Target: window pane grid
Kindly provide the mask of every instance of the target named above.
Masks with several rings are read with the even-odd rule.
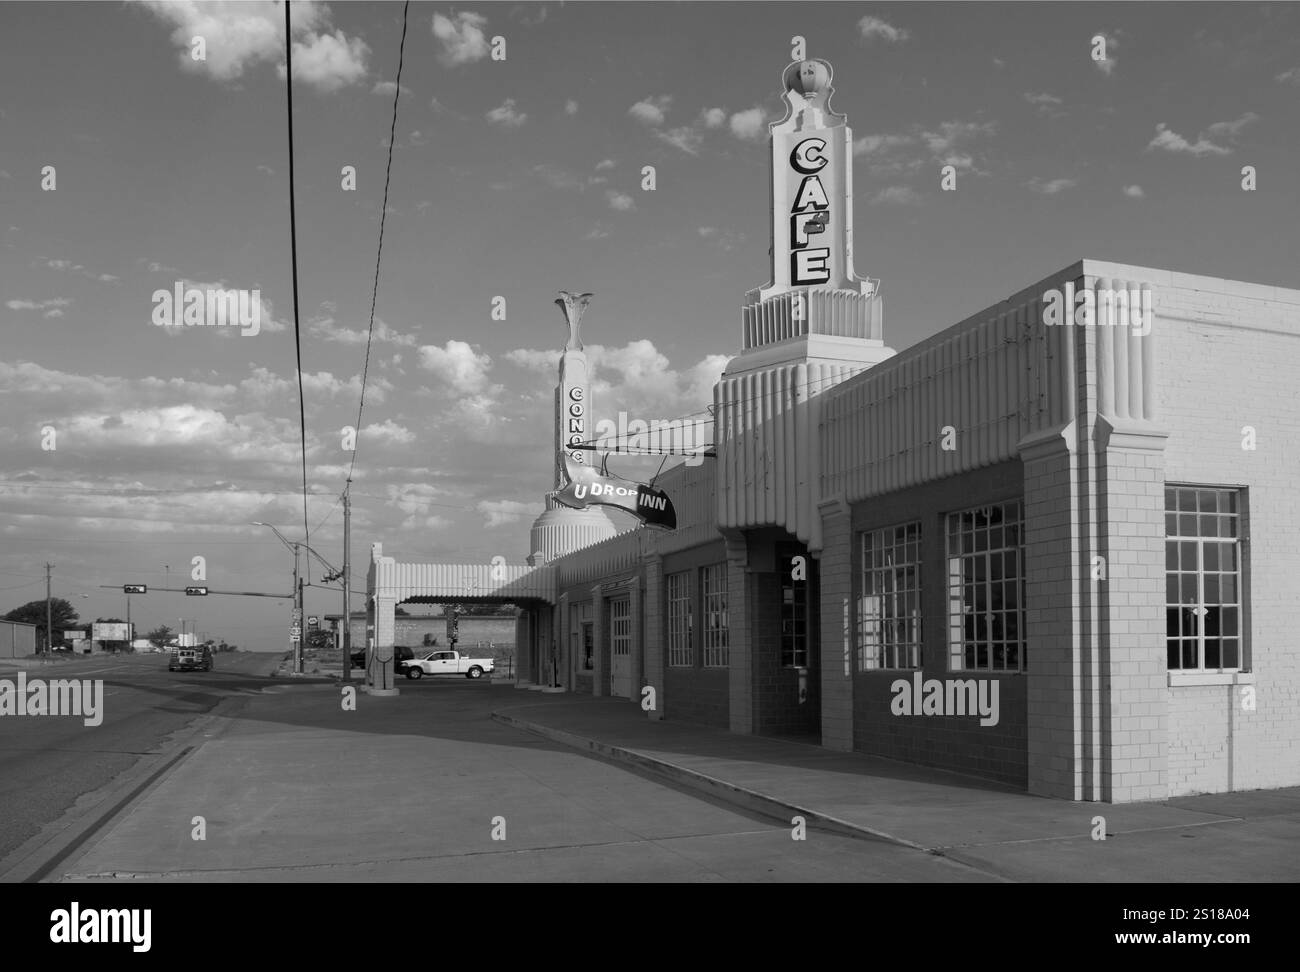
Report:
[[[690,572],[681,572],[666,575],[666,585],[668,609],[669,666],[674,667],[688,667],[692,666],[691,640],[690,592],[689,588]]]
[[[611,648],[613,655],[619,656],[629,655],[631,646],[631,626],[630,601],[627,597],[609,601],[610,607],[610,614]]]
[[[857,671],[920,668],[921,626],[920,603],[920,522],[914,522],[861,534],[862,582],[857,621]]]
[[[808,633],[807,629],[808,615],[808,584],[806,580],[795,581],[789,568],[790,558],[784,558],[787,569],[783,571],[781,615],[781,666],[788,668],[808,668]]]
[[[1021,503],[1017,500],[949,514],[946,519],[948,567],[950,670],[1026,671],[1023,530]]]
[[[1241,594],[1241,536],[1237,490],[1199,487],[1170,486],[1166,488],[1166,571],[1167,667],[1172,671],[1224,672],[1241,670],[1243,632]]]
[[[703,593],[703,608],[705,615],[705,625],[703,633],[704,649],[703,663],[705,667],[724,668],[729,665],[727,603],[727,587],[726,564],[704,567],[701,572]]]

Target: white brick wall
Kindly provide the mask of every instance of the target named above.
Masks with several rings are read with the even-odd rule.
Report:
[[[1258,705],[1254,712],[1242,710],[1239,686],[1169,686],[1169,782],[1171,794],[1300,785],[1300,392],[1295,378],[1300,361],[1300,292],[1172,274],[1175,286],[1157,286],[1155,295],[1156,327],[1160,328],[1160,424],[1171,432],[1165,457],[1168,481],[1249,488],[1249,527],[1250,654]],[[1257,449],[1243,451],[1241,429],[1248,424],[1257,430]]]

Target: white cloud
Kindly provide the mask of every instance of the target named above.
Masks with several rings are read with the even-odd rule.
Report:
[[[48,311],[52,309],[56,310],[70,305],[73,301],[66,298],[53,298],[48,300],[37,301],[18,299],[7,300],[4,305],[12,310],[27,310]],[[46,314],[48,316],[61,316],[61,311],[58,315]]]
[[[514,99],[508,97],[501,105],[487,112],[486,117],[489,122],[507,127],[517,127],[523,124],[527,118],[526,113],[516,111],[516,103]]]
[[[609,231],[600,227],[594,227],[581,238],[584,240],[596,240],[606,238],[611,235]]]
[[[924,131],[920,134],[932,152],[939,155],[949,152],[955,146],[983,136],[991,135],[997,126],[992,122],[970,122],[950,121],[941,123],[938,131]]]
[[[385,81],[377,81],[371,89],[371,94],[391,97],[396,93],[398,86],[394,81]],[[404,85],[401,85],[401,93],[407,96],[411,96],[411,89]]]
[[[1280,73],[1275,76],[1275,80],[1280,83],[1292,84],[1300,86],[1300,67],[1294,67]]]
[[[697,154],[703,140],[701,135],[689,127],[682,126],[663,131],[658,131],[654,134],[661,140],[691,155]]]
[[[428,345],[419,347],[420,365],[457,394],[478,394],[490,391],[488,372],[493,365],[488,354],[477,354],[468,343],[449,339],[444,346]]]
[[[1123,187],[1123,192],[1125,196],[1132,198],[1142,198],[1146,195],[1140,186],[1135,184]]]
[[[1208,155],[1224,155],[1231,154],[1231,149],[1214,143],[1205,138],[1203,133],[1194,144],[1184,137],[1169,129],[1165,123],[1158,123],[1156,130],[1156,134],[1146,148],[1147,151],[1159,149],[1176,153],[1190,154],[1196,157]]]
[[[349,345],[364,345],[368,338],[368,328],[351,329],[337,326],[333,318],[324,318],[308,322],[307,328],[310,334],[327,341]],[[372,343],[384,343],[399,346],[414,347],[417,342],[414,335],[405,335],[396,331],[380,318],[376,318]]]
[[[657,126],[664,122],[666,112],[672,101],[671,95],[662,95],[645,99],[636,103],[629,109],[629,113],[638,120],[648,125]]]
[[[295,41],[293,47],[294,79],[309,84],[323,92],[329,93],[363,80],[367,73],[366,59],[370,52],[369,46],[359,38],[349,39],[340,29],[332,33],[310,34],[304,42]],[[286,75],[283,66],[278,66],[280,77]]]
[[[619,348],[587,343],[585,349],[592,372],[592,390],[596,418],[615,417],[620,409],[644,418],[673,418],[700,410],[712,401],[712,388],[731,357],[723,354],[711,354],[685,369],[673,369],[668,358],[657,350],[651,341],[642,338]],[[550,350],[516,349],[504,355],[505,361],[535,374],[550,386],[554,383],[559,354]]]
[[[617,211],[623,212],[635,209],[635,204],[631,196],[614,190],[606,190],[606,197],[611,208]]]
[[[920,199],[919,195],[909,187],[903,186],[891,186],[883,189],[874,195],[870,200],[872,204],[892,204],[905,205],[918,203]]]
[[[444,529],[453,523],[445,516],[432,512],[441,507],[453,507],[458,504],[444,502],[453,496],[445,490],[425,483],[409,482],[398,484],[387,484],[384,489],[388,498],[386,505],[407,514],[400,527],[405,530],[421,529]]]
[[[765,125],[767,115],[764,109],[760,107],[755,107],[750,109],[732,114],[729,121],[730,131],[738,138],[745,140],[758,140],[764,138],[767,132]]]
[[[541,504],[534,502],[522,502],[507,500],[485,500],[477,503],[477,509],[486,516],[485,529],[522,522],[536,517],[541,511]]]
[[[980,145],[997,130],[994,122],[944,121],[931,131],[917,124],[907,133],[866,135],[854,141],[852,147],[854,156],[865,156],[867,170],[877,178],[889,178],[913,174],[929,164],[951,165],[958,169],[982,175],[987,174],[980,166]],[[877,197],[884,201],[890,197]]]
[[[1114,52],[1119,48],[1119,38],[1123,32],[1115,29],[1115,31],[1097,31],[1092,35],[1104,37],[1105,45],[1104,50],[1107,57],[1103,60],[1093,60],[1094,67],[1104,75],[1110,78],[1117,66],[1117,59]]]
[[[387,418],[383,423],[375,423],[365,426],[359,438],[363,440],[371,440],[376,439],[393,444],[400,445],[410,444],[415,441],[415,435],[406,428]]]
[[[1077,180],[1066,178],[1058,178],[1050,180],[1044,180],[1037,177],[1029,179],[1028,185],[1033,191],[1047,195],[1054,195],[1078,185]]]
[[[489,55],[489,44],[482,28],[487,24],[487,17],[473,12],[463,11],[451,18],[435,13],[432,20],[432,32],[438,43],[437,59],[445,66],[452,67],[482,60]]]
[[[913,136],[903,135],[867,135],[853,141],[852,150],[854,155],[869,155],[878,153],[883,154],[914,144],[916,140]]]
[[[712,129],[721,127],[726,123],[727,117],[727,113],[724,108],[716,107],[702,109],[700,116],[700,123],[706,127]]]
[[[1249,110],[1240,117],[1232,121],[1214,123],[1208,126],[1203,134],[1215,137],[1226,137],[1231,140],[1235,140],[1246,125],[1259,120],[1260,116]]]
[[[1060,107],[1063,103],[1063,99],[1046,92],[1036,93],[1027,91],[1023,96],[1025,101],[1034,107],[1038,114],[1051,118],[1063,117],[1065,113]]]
[[[89,279],[101,282],[117,282],[120,278],[116,275],[92,271],[80,264],[75,264],[71,261],[62,259],[48,259],[36,265],[42,265],[49,269],[76,273]]]
[[[697,232],[700,237],[719,247],[726,252],[736,248],[744,239],[744,235],[733,231],[710,226],[697,227]]]
[[[883,20],[873,16],[864,16],[858,22],[858,28],[862,38],[868,40],[879,38],[889,43],[897,43],[907,40],[910,36],[910,32],[905,29],[894,27]]]
[[[579,110],[579,106],[577,101],[569,98],[565,103],[564,109],[566,114],[572,116],[577,114]]]
[[[282,78],[284,73],[283,7],[273,0],[249,2],[175,2],[171,0],[144,0],[143,6],[159,20],[174,27],[171,36],[182,69],[225,82],[237,80],[257,64],[275,63]],[[327,92],[362,80],[367,72],[366,60],[371,51],[361,38],[350,38],[341,30],[333,29],[329,7],[315,1],[296,3],[291,7],[295,79]],[[191,56],[192,38],[198,36],[205,40],[205,59],[196,61]]]
[[[596,164],[595,169],[598,171],[615,168],[615,162],[611,159],[604,159]]]

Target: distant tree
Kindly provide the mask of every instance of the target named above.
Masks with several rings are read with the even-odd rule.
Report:
[[[95,619],[95,623],[126,623],[124,619],[113,617],[109,618],[101,617]]]
[[[163,648],[173,640],[175,636],[175,631],[168,626],[163,625],[149,632],[144,636],[157,648]]]
[[[3,620],[34,624],[48,644],[46,624],[46,600],[40,599],[23,605],[5,614]],[[79,619],[76,611],[70,602],[62,598],[51,598],[50,603],[50,614],[52,626],[56,631],[65,628],[76,628]]]
[[[397,606],[394,611],[395,616],[409,616],[409,612],[407,612],[402,606]]]
[[[219,643],[217,650],[221,652],[225,652],[231,649],[224,640]]]

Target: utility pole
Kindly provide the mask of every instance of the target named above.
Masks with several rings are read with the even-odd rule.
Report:
[[[303,592],[302,579],[299,573],[299,544],[295,543],[293,547],[295,556],[294,567],[294,587],[295,595],[294,606],[293,627],[297,634],[292,638],[294,661],[294,673],[303,674],[302,637],[303,605]]]
[[[350,476],[346,483],[343,499],[343,514],[344,522],[342,579],[343,583],[343,626],[342,639],[343,665],[343,679],[349,682],[351,678],[351,640],[350,636],[351,626],[350,593],[350,489],[351,481]]]
[[[46,600],[47,616],[45,657],[48,662],[50,654],[50,649],[52,644],[51,595],[51,572],[54,566],[47,562],[45,566],[47,574],[47,595]]]

